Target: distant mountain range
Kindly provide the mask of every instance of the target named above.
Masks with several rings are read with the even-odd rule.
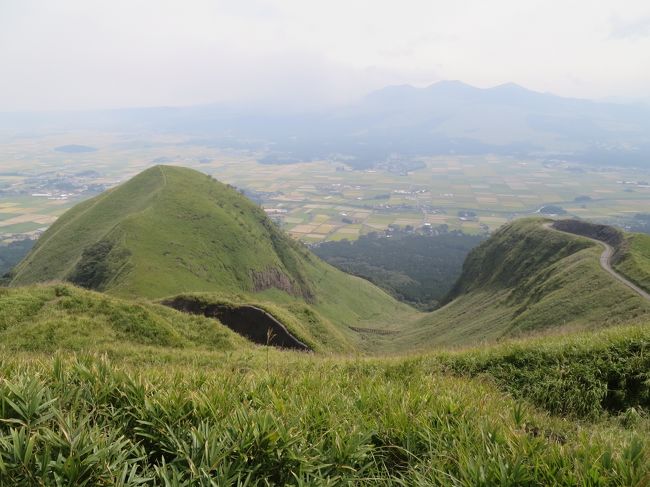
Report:
[[[354,105],[304,125],[302,131],[286,142],[287,152],[294,151],[304,155],[318,147],[323,155],[331,151],[354,157],[351,162],[356,166],[374,165],[393,154],[406,158],[424,155],[457,154],[498,154],[561,159],[576,162],[615,165],[650,165],[650,107],[642,104],[626,105],[567,98],[531,91],[514,84],[506,84],[487,89],[476,88],[457,81],[443,81],[424,88],[405,86],[389,87],[370,94]]]
[[[234,106],[210,105],[179,108],[153,108],[36,114],[0,114],[0,127],[31,130],[37,127],[57,127],[111,130],[148,130],[192,135],[199,144],[259,150],[266,154],[262,163],[289,163],[327,158],[344,161],[355,168],[372,167],[392,159],[410,161],[420,156],[452,154],[495,154],[554,159],[603,165],[625,165],[650,167],[650,106],[644,103],[621,104],[562,97],[546,93],[535,92],[511,83],[485,89],[477,88],[458,81],[442,81],[427,87],[393,86],[371,93],[355,103],[328,111],[304,114],[271,112]]]

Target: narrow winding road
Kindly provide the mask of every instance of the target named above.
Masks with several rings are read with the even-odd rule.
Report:
[[[552,225],[552,223],[545,223],[544,227],[551,230],[585,238],[599,244],[604,247],[604,249],[600,257],[600,264],[603,269],[616,279],[631,289],[644,298],[650,300],[650,294],[614,270],[611,265],[611,259],[615,251],[613,247],[606,242],[596,239],[577,234],[556,229]]]

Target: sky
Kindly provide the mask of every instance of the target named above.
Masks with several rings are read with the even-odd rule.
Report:
[[[299,109],[349,102],[370,91],[394,84],[425,86],[443,79],[456,79],[483,88],[511,81],[537,91],[582,98],[650,99],[650,2],[646,0],[392,0],[0,0],[0,111],[83,109],[188,105],[217,102],[275,106]]]

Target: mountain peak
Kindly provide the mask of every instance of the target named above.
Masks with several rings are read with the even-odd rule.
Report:
[[[430,85],[422,90],[431,93],[439,93],[447,95],[456,95],[465,96],[477,93],[481,91],[481,89],[465,83],[459,80],[443,80]]]
[[[513,82],[507,82],[495,86],[488,89],[495,91],[501,91],[522,92],[529,92],[533,91]]]
[[[16,283],[25,283],[52,279],[69,280],[84,287],[117,293],[160,297],[185,290],[208,291],[223,289],[253,291],[274,287],[293,295],[309,299],[310,291],[298,265],[292,265],[302,259],[301,251],[292,240],[280,232],[266,217],[263,211],[233,188],[218,182],[208,175],[192,169],[166,165],[157,165],[149,168],[119,186],[77,205],[61,217],[43,236],[33,250],[17,269]]]
[[[231,186],[219,182],[207,174],[188,168],[158,164],[149,168],[118,186],[76,205],[61,216],[42,236],[32,250],[16,268],[12,286],[52,281],[68,281],[83,287],[116,296],[160,299],[195,293],[211,303],[238,303],[264,310],[270,302],[280,314],[284,324],[294,329],[294,336],[311,348],[326,344],[338,350],[349,350],[355,337],[348,325],[362,325],[370,320],[376,325],[378,315],[385,316],[388,323],[412,311],[370,283],[348,275],[326,264],[285,233],[269,219],[263,210]]]
[[[428,89],[435,88],[456,88],[475,89],[479,89],[471,85],[463,82],[459,80],[442,80],[432,84],[428,86]]]

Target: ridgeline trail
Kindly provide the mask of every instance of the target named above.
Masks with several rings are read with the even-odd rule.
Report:
[[[553,227],[553,222],[543,224],[545,228],[555,231],[585,238],[601,245],[604,249],[600,257],[600,264],[603,269],[620,282],[622,283],[645,299],[650,300],[650,294],[614,270],[611,265],[611,259],[615,251],[615,249],[609,244],[603,241],[575,233],[557,229]]]

